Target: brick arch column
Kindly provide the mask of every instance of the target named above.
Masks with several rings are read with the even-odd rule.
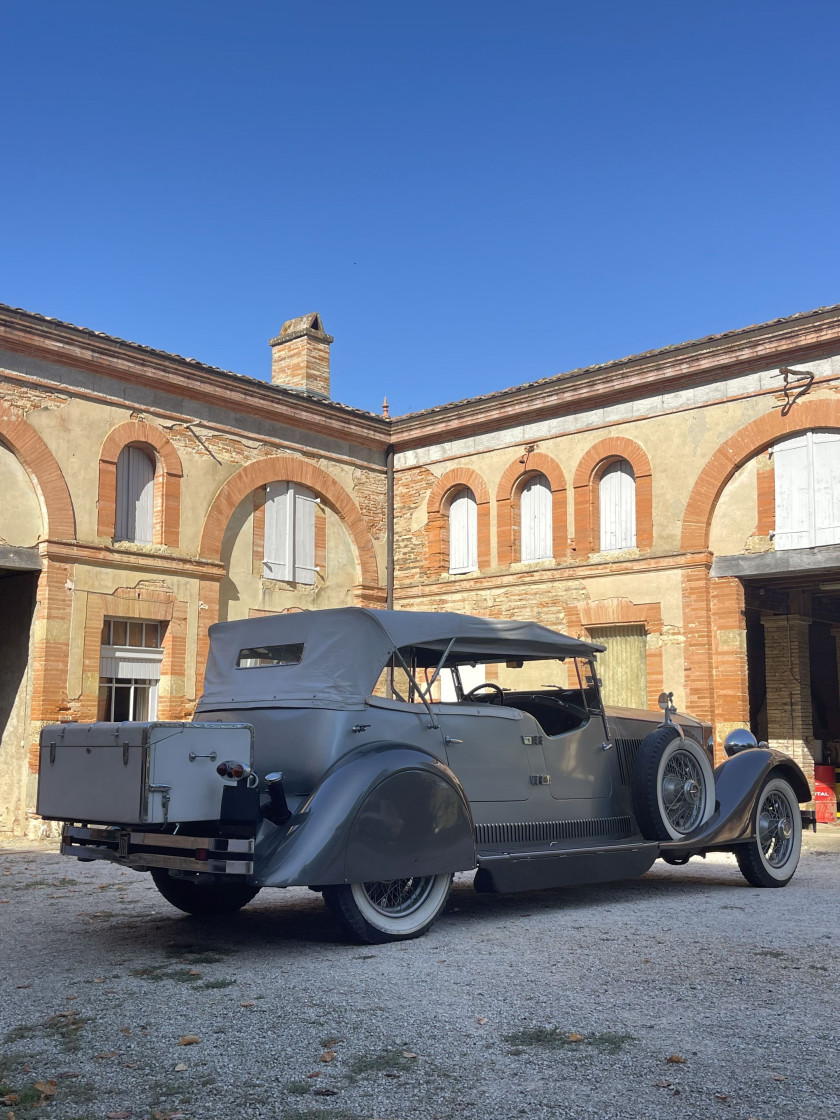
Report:
[[[604,470],[618,459],[628,460],[635,474],[636,528],[637,547],[642,552],[649,551],[653,544],[652,478],[649,457],[640,445],[625,437],[609,437],[593,445],[580,460],[574,478],[575,551],[581,560],[600,549],[598,540],[600,515],[598,485]]]
[[[4,410],[0,415],[0,439],[17,457],[30,477],[41,502],[44,519],[44,536],[72,540],[76,537],[75,514],[68,486],[57,461],[42,438],[24,418]]]
[[[100,452],[97,534],[111,539],[115,534],[117,461],[122,450],[129,445],[143,445],[152,451],[159,469],[155,471],[154,530],[154,542],[178,548],[180,536],[180,495],[183,470],[179,454],[163,431],[145,421],[129,421],[115,427],[105,439]]]
[[[724,441],[707,462],[694,484],[684,512],[681,547],[686,552],[703,553],[695,567],[685,569],[683,578],[686,626],[687,705],[697,713],[715,719],[716,759],[722,759],[722,740],[731,728],[749,723],[748,683],[743,584],[735,577],[711,579],[712,554],[707,551],[712,519],[720,497],[731,478],[743,465],[781,439],[813,429],[840,429],[840,400],[799,401],[786,417],[777,409],[742,427]],[[772,471],[760,472],[758,482],[759,520],[767,528],[773,511]]]
[[[448,547],[448,519],[449,505],[455,491],[468,487],[475,496],[477,507],[477,558],[479,571],[489,568],[491,562],[490,539],[490,504],[489,491],[485,480],[474,470],[462,466],[446,472],[433,487],[427,500],[427,533],[429,568],[436,575],[449,570]]]
[[[289,455],[279,455],[255,461],[243,467],[227,480],[216,494],[204,522],[199,550],[200,557],[217,562],[221,559],[224,536],[231,517],[240,503],[257,488],[276,481],[298,482],[316,492],[341,520],[349,534],[357,555],[361,579],[354,589],[357,604],[365,606],[383,606],[385,593],[381,585],[378,562],[371,534],[357,506],[339,483],[315,464]],[[220,589],[218,581],[203,579],[199,587],[200,609],[197,642],[197,666],[205,665],[209,646],[209,626],[219,619]],[[203,671],[199,668],[197,687],[200,693]]]
[[[698,477],[690,494],[683,519],[681,548],[686,551],[702,551],[708,547],[711,522],[717,504],[727,484],[736,472],[749,460],[782,438],[815,429],[840,429],[840,400],[811,400],[797,403],[787,416],[783,416],[780,410],[773,411],[744,426],[727,439],[710,458]]]
[[[238,505],[246,496],[259,487],[275,481],[291,481],[315,490],[343,522],[349,533],[357,554],[362,584],[369,588],[378,588],[380,583],[378,563],[371,534],[356,504],[339,483],[319,467],[307,461],[287,455],[280,455],[256,461],[243,467],[227,480],[216,495],[207,514],[201,536],[200,557],[217,561],[221,556],[223,538],[230,518]]]
[[[541,452],[535,452],[527,455],[525,463],[518,459],[511,463],[502,476],[497,491],[497,538],[499,563],[508,565],[520,559],[520,497],[523,486],[536,474],[543,474],[549,481],[552,497],[552,554],[555,560],[563,559],[567,553],[567,513],[566,482],[562,469],[555,459]]]

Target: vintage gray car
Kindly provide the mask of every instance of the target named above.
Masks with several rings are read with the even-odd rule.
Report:
[[[238,911],[263,887],[307,886],[318,891],[346,933],[366,943],[415,938],[429,929],[445,905],[453,873],[475,869],[475,889],[508,893],[642,876],[658,857],[675,864],[712,850],[734,852],[743,875],[755,886],[783,887],[797,868],[803,826],[814,818],[798,806],[812,798],[806,776],[788,756],[756,745],[748,731],[730,737],[728,760],[713,771],[709,725],[677,713],[666,699],[664,713],[602,707],[595,665],[599,647],[536,624],[435,613],[346,608],[257,618],[213,625],[204,691],[193,723],[55,725],[42,732],[39,812],[64,822],[62,851],[83,860],[106,859],[150,873],[165,899],[190,914]]]

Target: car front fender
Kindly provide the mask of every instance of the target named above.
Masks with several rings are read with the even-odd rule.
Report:
[[[476,866],[473,822],[466,798],[453,772],[435,757],[416,749],[395,744],[373,744],[347,757],[330,770],[287,826],[277,827],[264,821],[255,844],[254,882],[264,886],[322,886],[365,881],[369,882],[447,873]]]
[[[749,838],[753,835],[752,818],[756,797],[770,773],[787,779],[800,802],[811,801],[812,794],[805,774],[794,760],[776,749],[755,748],[742,751],[718,766],[714,771],[716,807],[711,817],[693,833],[678,841],[669,841],[661,844],[661,850],[671,852],[688,851],[720,847]]]

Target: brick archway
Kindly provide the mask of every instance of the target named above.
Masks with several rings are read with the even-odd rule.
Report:
[[[357,506],[338,482],[316,465],[288,455],[280,455],[256,461],[243,467],[222,486],[213,501],[204,523],[199,554],[204,558],[216,561],[220,560],[224,535],[231,516],[242,500],[259,487],[275,481],[291,481],[305,486],[317,492],[342,521],[351,536],[358,558],[362,586],[369,589],[378,588],[380,582],[378,564],[371,535]]]
[[[575,550],[579,559],[584,559],[597,550],[596,543],[600,518],[598,484],[604,469],[618,459],[627,460],[633,469],[635,478],[636,518],[636,536],[638,549],[642,552],[650,550],[653,545],[652,479],[649,458],[641,446],[625,437],[609,437],[592,446],[580,460],[574,476]]]
[[[0,438],[13,452],[29,475],[40,498],[45,520],[45,537],[73,540],[76,536],[75,514],[68,486],[57,461],[39,434],[21,417],[4,411],[0,416]]]
[[[697,478],[687,503],[683,521],[681,548],[685,551],[701,551],[708,548],[712,516],[725,487],[733,476],[745,463],[781,438],[814,429],[840,429],[840,401],[833,400],[801,401],[786,417],[779,411],[770,412],[740,429],[727,439],[710,458]]]
[[[183,469],[179,455],[166,435],[159,429],[145,421],[128,421],[113,428],[106,438],[100,450],[98,512],[97,534],[104,537],[113,537],[115,532],[117,462],[122,451],[127,445],[144,445],[152,450],[160,469],[156,471],[154,498],[154,542],[178,548],[180,533],[180,491]]]
[[[499,564],[509,564],[519,560],[520,547],[519,500],[523,484],[536,474],[542,474],[549,480],[552,496],[552,553],[555,560],[565,558],[567,551],[567,514],[566,483],[562,468],[552,457],[540,452],[527,454],[525,463],[518,459],[510,464],[502,476],[497,491],[497,533]]]
[[[468,487],[475,496],[477,508],[477,559],[479,572],[490,566],[491,554],[490,550],[489,491],[485,480],[474,470],[463,466],[446,472],[434,485],[427,500],[429,569],[436,575],[449,570],[448,549],[448,504],[455,491]]]

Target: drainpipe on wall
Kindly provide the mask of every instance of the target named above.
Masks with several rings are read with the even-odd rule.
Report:
[[[386,565],[386,609],[393,609],[394,605],[394,452],[393,445],[389,444],[386,450],[386,548],[387,552]]]

